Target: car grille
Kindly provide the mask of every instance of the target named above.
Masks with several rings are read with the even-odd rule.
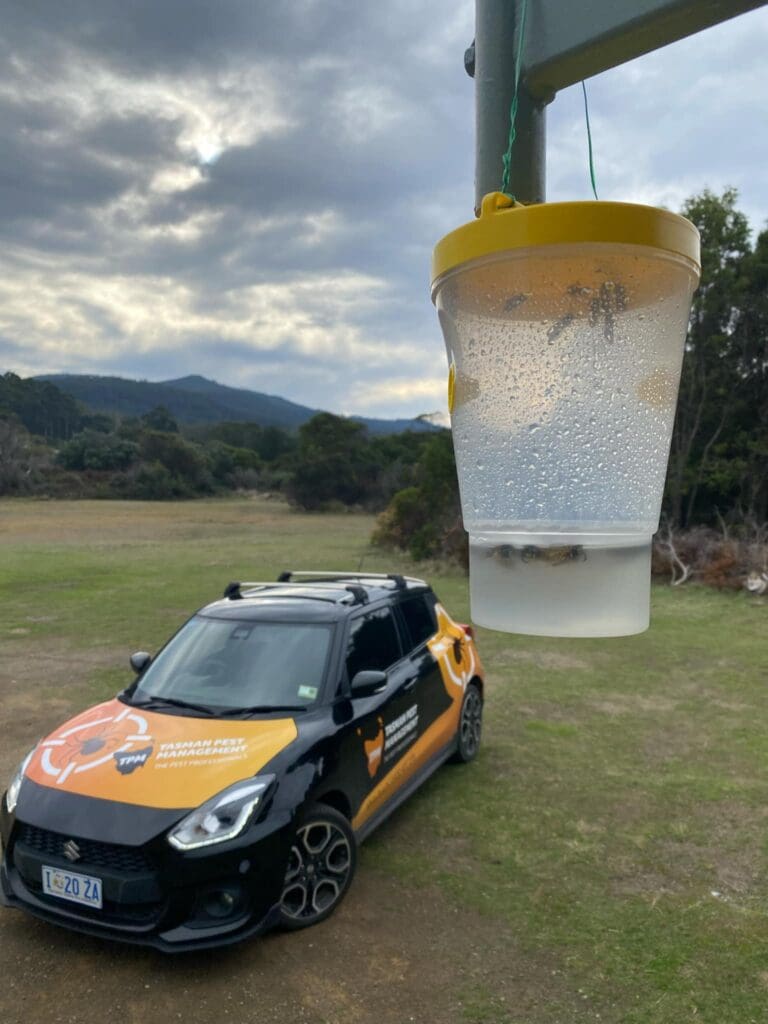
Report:
[[[140,925],[153,922],[158,919],[164,905],[158,901],[150,903],[136,904],[125,904],[104,899],[102,908],[93,908],[79,904],[66,902],[44,893],[41,884],[25,879],[25,884],[40,902],[57,912],[64,910],[68,913],[108,923],[131,925]]]
[[[24,878],[24,883],[40,902],[56,911],[66,910],[69,914],[90,918],[104,922],[106,917],[110,917],[114,920],[108,923],[119,923],[139,925],[157,920],[164,905],[158,901],[148,903],[126,904],[104,899],[102,908],[94,908],[75,903],[67,902],[43,892],[42,884],[33,880]]]
[[[73,863],[73,870],[81,866],[94,866],[131,874],[147,873],[153,871],[153,865],[143,849],[85,839],[75,838],[81,856]],[[43,829],[21,822],[17,839],[39,853],[51,857],[60,858],[64,857],[64,846],[73,837]]]

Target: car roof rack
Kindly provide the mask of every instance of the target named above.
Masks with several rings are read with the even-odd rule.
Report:
[[[243,590],[248,590],[248,596],[259,596],[252,591],[262,591],[266,597],[268,591],[279,592],[270,596],[279,596],[283,598],[295,598],[325,601],[331,603],[343,603],[365,604],[369,599],[365,588],[356,584],[343,585],[339,582],[330,581],[327,589],[338,591],[338,597],[329,597],[318,594],[307,593],[307,587],[305,583],[277,580],[279,581],[234,581],[227,584],[223,594],[224,599],[235,600],[244,599]],[[282,589],[287,587],[302,591],[302,593],[287,593]]]
[[[332,572],[296,570],[287,570],[280,573],[277,582],[286,583],[293,581],[295,577],[307,578],[308,581],[333,581],[349,579],[388,581],[394,583],[395,589],[405,589],[407,585],[406,577],[400,574],[390,573],[391,574],[375,573],[330,571]]]

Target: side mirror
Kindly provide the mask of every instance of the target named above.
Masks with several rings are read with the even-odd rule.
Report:
[[[147,652],[140,651],[133,653],[130,657],[130,664],[134,671],[138,674],[142,673],[150,663],[152,659],[151,655]]]
[[[352,680],[351,685],[351,697],[364,697],[371,696],[382,691],[386,685],[388,677],[386,672],[375,670],[362,670],[357,673]]]

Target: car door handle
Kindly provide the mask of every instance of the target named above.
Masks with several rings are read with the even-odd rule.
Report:
[[[409,691],[413,689],[417,681],[418,676],[412,676],[405,680],[401,688],[405,691]]]

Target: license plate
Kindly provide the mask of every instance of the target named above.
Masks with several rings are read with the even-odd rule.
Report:
[[[42,866],[42,873],[43,892],[59,898],[97,908],[102,908],[102,879],[48,866]]]

